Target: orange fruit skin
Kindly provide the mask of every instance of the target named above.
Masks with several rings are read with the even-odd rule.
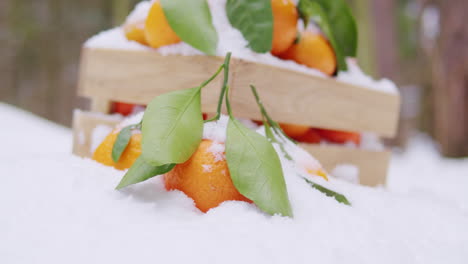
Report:
[[[297,36],[297,32],[298,14],[296,7],[292,0],[272,0],[271,2],[273,14],[273,38],[271,54],[278,55],[284,52],[292,45],[295,40]]]
[[[209,209],[216,207],[223,202],[232,200],[239,201],[252,202],[237,191],[231,179],[226,160],[216,160],[215,156],[209,151],[210,146],[214,143],[210,140],[203,140],[196,151],[189,160],[184,163],[176,165],[173,170],[164,175],[165,185],[166,190],[180,190],[195,201],[196,207],[206,213]]]
[[[123,27],[124,32],[127,39],[133,41],[135,41],[139,43],[144,45],[148,45],[147,41],[146,40],[144,28],[145,24],[145,21],[141,21],[137,23],[125,24]]]
[[[317,130],[313,128],[310,128],[306,133],[296,138],[296,140],[300,142],[312,144],[316,144],[321,142],[321,137]]]
[[[359,133],[349,132],[340,131],[323,129],[317,129],[317,131],[321,137],[331,142],[336,143],[343,144],[349,141],[353,142],[358,145],[360,144],[361,140],[361,136]]]
[[[120,102],[114,102],[112,105],[112,113],[118,113],[124,116],[127,116],[131,114],[136,106],[135,104],[131,104]]]
[[[280,125],[281,129],[285,132],[286,135],[294,139],[304,135],[304,134],[308,132],[309,128],[308,126],[281,123]]]
[[[119,130],[115,130],[110,133],[98,147],[93,154],[92,159],[98,162],[107,166],[111,166],[119,170],[124,170],[130,168],[138,157],[141,155],[141,133],[133,133],[130,141],[128,145],[122,154],[118,162],[114,162],[112,158],[112,149],[118,135]]]
[[[180,39],[172,29],[169,24],[166,18],[161,5],[159,1],[155,1],[151,7],[147,17],[144,29],[145,36],[146,40],[151,47],[156,48],[167,45],[178,43],[181,41]]]
[[[318,70],[328,75],[333,75],[336,70],[337,65],[336,58],[333,48],[331,47],[329,43],[321,34],[308,31],[302,32],[302,33],[298,43],[293,44],[287,51],[280,55],[281,59],[292,60],[296,62]]]

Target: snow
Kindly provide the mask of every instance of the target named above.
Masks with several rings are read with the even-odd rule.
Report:
[[[331,175],[332,175],[337,178],[351,183],[358,184],[359,182],[359,168],[356,166],[352,164],[339,164],[332,170]]]
[[[248,47],[248,43],[245,39],[240,31],[232,27],[227,17],[225,10],[226,0],[208,0],[208,2],[212,17],[212,21],[218,35],[218,44],[216,54],[218,56],[224,57],[228,52],[232,52],[232,57],[239,58],[249,61],[269,65],[324,78],[329,77],[317,70],[298,64],[293,61],[280,59],[268,53],[261,54],[254,52]],[[368,88],[390,93],[398,93],[398,90],[394,83],[387,79],[375,80],[364,74],[357,64],[354,59],[347,59],[348,71],[339,73],[336,79],[342,82],[358,85]],[[127,49],[134,50],[152,50],[152,49],[134,41],[129,41],[125,38],[124,33],[122,28],[116,28],[102,32],[86,41],[84,47],[93,48]],[[168,45],[154,50],[163,55],[182,55],[186,56],[197,55],[202,55],[203,53],[185,43],[181,42],[176,44]],[[144,2],[137,5],[135,9],[129,16],[127,21],[141,21],[147,16],[148,3]],[[298,23],[299,27],[303,23]]]
[[[138,24],[143,21],[145,21],[151,7],[151,1],[143,1],[139,3],[138,3],[132,11],[127,17],[125,23],[126,24]]]
[[[114,188],[122,177],[122,172],[70,154],[71,134],[69,130],[0,103],[0,120],[9,127],[1,130],[0,166],[2,170],[2,189],[0,196],[0,263],[250,263],[465,263],[468,258],[468,172],[468,159],[452,160],[440,157],[428,139],[420,137],[414,139],[405,153],[396,153],[391,165],[387,188],[370,188],[332,179],[327,184],[318,177],[313,179],[346,195],[353,207],[345,206],[311,188],[295,175],[285,175],[294,215],[293,219],[262,214],[255,206],[241,202],[227,202],[205,214],[195,208],[192,200],[179,191],[165,192],[161,176],[118,192]]]

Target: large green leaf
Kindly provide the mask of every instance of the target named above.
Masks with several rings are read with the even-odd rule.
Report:
[[[161,0],[162,7],[169,24],[176,34],[185,42],[197,49],[209,55],[215,55],[218,41],[217,33],[212,23],[212,17],[206,0]]]
[[[190,89],[180,90],[164,94],[157,97],[148,105],[143,118],[142,127],[142,155],[147,162],[154,166],[176,163],[182,163],[189,159],[197,148],[202,138],[203,128],[203,122],[201,108],[200,87]]]
[[[272,49],[273,31],[273,14],[270,0],[227,0],[226,7],[226,12],[229,20],[232,26],[240,30],[244,37],[249,43],[251,49],[256,52],[263,53],[268,52]]]
[[[168,172],[174,168],[175,164],[170,164],[159,166],[153,166],[149,164],[140,156],[134,163],[124,176],[116,188],[117,189],[121,189],[127,186],[141,182],[145,181],[151,178]]]
[[[357,47],[358,35],[356,22],[353,16],[350,8],[345,0],[311,0],[320,4],[324,10],[327,15],[331,29],[334,35],[336,41],[340,47],[342,52],[344,56],[349,57],[356,57]]]
[[[307,24],[309,20],[313,20],[319,26],[330,42],[334,50],[339,70],[345,71],[347,68],[341,45],[335,40],[335,35],[333,30],[330,25],[330,22],[327,15],[321,6],[321,5],[314,1],[316,0],[301,0],[298,5],[299,12],[302,18],[305,22]]]
[[[289,201],[285,182],[279,157],[271,143],[266,138],[242,125],[239,121],[231,117],[228,124],[226,146],[226,157],[232,181],[239,192],[253,201],[260,209],[269,214],[280,214],[284,216],[292,216],[292,212]]]

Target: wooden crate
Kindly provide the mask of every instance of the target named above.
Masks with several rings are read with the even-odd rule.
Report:
[[[253,83],[257,88],[265,105],[273,118],[280,122],[300,124],[315,127],[358,132],[373,132],[382,137],[391,137],[395,135],[398,121],[400,102],[399,95],[370,89],[272,66],[255,63],[232,57],[229,83],[231,88],[230,97],[235,116],[253,119],[262,119],[249,87]],[[98,48],[83,48],[79,80],[78,95],[92,99],[91,111],[107,114],[110,110],[110,101],[116,101],[146,105],[156,96],[174,90],[189,88],[198,85],[211,76],[223,62],[223,58],[210,56],[183,56],[175,55],[165,56],[150,50],[118,50]],[[387,151],[378,152],[335,146],[308,145],[304,144],[305,148],[324,164],[326,169],[331,170],[336,164],[349,163],[359,166],[361,183],[367,185],[384,184],[390,155]],[[94,126],[107,119],[83,112],[77,112],[74,124],[75,138],[81,137],[75,140],[74,153],[84,156],[90,156],[89,147],[82,135],[89,135]],[[216,109],[222,78],[221,75],[202,90],[202,107],[204,112],[213,113]]]

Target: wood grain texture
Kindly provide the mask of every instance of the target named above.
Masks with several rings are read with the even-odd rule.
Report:
[[[254,119],[259,119],[260,115],[249,88],[249,84],[255,84],[264,102],[272,116],[278,121],[331,129],[362,132],[369,131],[385,137],[392,137],[396,133],[400,102],[398,94],[391,94],[351,85],[333,80],[314,76],[272,66],[255,63],[233,58],[231,65],[230,85],[233,108],[236,116]],[[164,56],[150,50],[120,50],[83,48],[79,83],[79,94],[88,97],[109,98],[118,101],[141,104],[146,104],[155,96],[173,90],[188,88],[198,85],[214,73],[222,63],[222,58],[209,56],[180,56],[176,55]],[[202,97],[203,111],[214,112],[218,99],[221,76],[204,89]]]
[[[360,172],[360,183],[364,185],[373,186],[385,184],[387,169],[390,157],[390,153],[385,151],[383,152],[368,151],[337,146],[325,146],[319,145],[301,144],[301,146],[309,152],[322,163],[326,170],[330,172],[336,165],[345,163],[354,165],[358,167]],[[92,157],[91,149],[93,129],[99,125],[115,126],[120,120],[112,117],[84,111],[75,111],[74,116],[74,125],[73,130],[74,140],[73,153],[83,157]]]
[[[83,48],[78,89],[79,95],[91,98],[107,98],[116,101],[146,105],[155,97],[168,92],[197,86],[213,75],[223,62],[223,58],[207,56],[164,56],[154,52],[129,50],[93,49]],[[222,74],[219,76],[202,90],[202,107],[204,112],[215,112],[222,81]]]

